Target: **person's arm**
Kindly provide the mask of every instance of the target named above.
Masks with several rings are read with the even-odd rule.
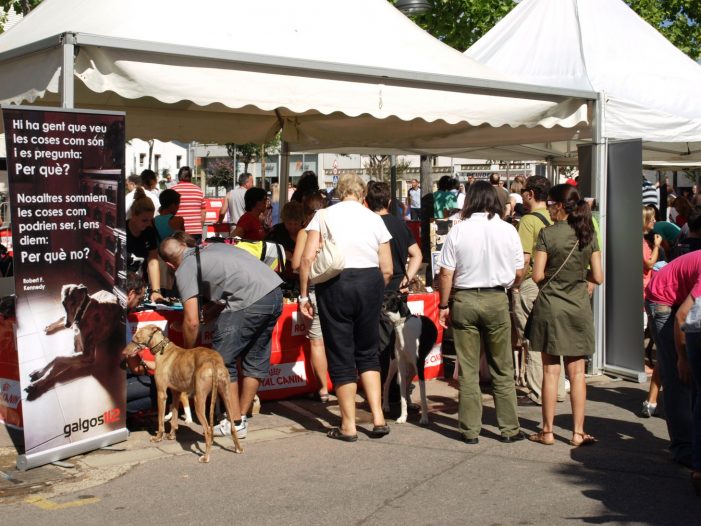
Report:
[[[231,237],[243,237],[243,236],[245,232],[244,228],[240,226],[236,226],[232,231],[231,233]]]
[[[199,333],[199,317],[198,300],[197,295],[186,300],[183,304],[183,324],[182,328],[183,332],[183,340],[184,348],[189,349],[194,347]]]
[[[414,243],[408,248],[408,263],[406,273],[400,284],[400,289],[406,289],[409,283],[417,273],[422,263],[422,253],[418,244]]]
[[[647,270],[651,270],[657,262],[659,258],[659,252],[662,241],[662,237],[658,234],[654,234],[654,245],[652,249],[651,255],[649,259],[644,260],[644,264]]]
[[[147,271],[151,288],[150,300],[154,303],[164,299],[160,291],[160,268],[158,258],[158,249],[154,249],[149,251],[147,258]]]
[[[379,245],[378,253],[379,259],[379,267],[383,275],[385,286],[389,284],[393,274],[393,264],[391,250],[388,242],[384,242]]]
[[[694,302],[694,298],[690,294],[679,307],[675,316],[674,325],[674,335],[675,345],[677,352],[677,367],[680,379],[684,384],[690,384],[692,380],[686,349],[685,335],[681,328]]]
[[[454,273],[455,271],[441,266],[439,277],[439,323],[444,328],[448,328],[450,316],[449,299],[453,283]]]
[[[593,251],[590,257],[590,268],[587,274],[587,281],[593,283],[597,285],[601,285],[604,279],[601,260],[601,252],[597,250],[598,251]]]
[[[314,308],[308,298],[308,284],[310,271],[320,244],[320,232],[315,230],[311,230],[307,232],[307,238],[304,247],[299,268],[300,292],[299,308],[303,315],[310,319],[314,317]]]
[[[305,247],[307,236],[307,232],[302,228],[298,232],[295,244],[295,249],[290,260],[291,268],[293,271],[298,272],[300,267],[303,252]]]
[[[514,290],[519,291],[519,287],[522,282],[524,274],[524,268],[518,268],[520,269],[516,269],[514,282],[513,283],[511,288]]]
[[[536,250],[535,257],[533,265],[533,271],[532,278],[535,283],[539,283],[544,280],[545,276],[545,270],[547,259],[547,252]]]
[[[181,231],[181,232],[185,230],[184,222],[184,218],[180,216],[175,216],[175,215],[170,218],[169,224],[170,228],[174,231]]]
[[[231,192],[227,193],[223,202],[222,206],[219,211],[218,222],[221,223],[225,221],[227,210],[228,212],[228,201],[230,193]]]

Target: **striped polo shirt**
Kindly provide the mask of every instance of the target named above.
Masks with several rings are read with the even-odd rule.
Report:
[[[201,189],[197,186],[189,182],[180,182],[172,187],[181,197],[181,200],[177,215],[183,217],[186,233],[193,235],[202,235],[202,211],[205,207],[204,195]]]

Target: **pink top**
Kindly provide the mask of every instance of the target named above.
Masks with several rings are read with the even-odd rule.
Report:
[[[643,239],[642,243],[643,261],[643,279],[644,297],[646,300],[646,288],[650,281],[652,276],[652,269],[648,269],[645,263],[651,258],[652,254],[652,250],[646,240]]]
[[[645,297],[650,302],[677,308],[690,295],[695,299],[701,296],[701,250],[680,256],[655,273],[645,291]]]

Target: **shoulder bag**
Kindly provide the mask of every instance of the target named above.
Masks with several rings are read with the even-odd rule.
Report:
[[[315,285],[329,280],[341,273],[345,266],[345,259],[342,253],[334,241],[325,218],[326,211],[322,209],[317,212],[319,218],[320,236],[320,246],[317,251],[315,259],[310,270],[310,282]]]

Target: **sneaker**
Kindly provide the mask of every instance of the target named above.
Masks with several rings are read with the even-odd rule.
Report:
[[[649,418],[656,414],[656,412],[657,404],[653,404],[646,400],[645,400],[642,405],[643,405],[640,416],[641,416],[645,418]]]
[[[231,422],[227,419],[222,419],[220,423],[214,427],[213,434],[217,437],[222,437],[231,436]],[[242,417],[241,424],[235,427],[238,438],[242,439],[246,438],[248,426],[246,417]]]

